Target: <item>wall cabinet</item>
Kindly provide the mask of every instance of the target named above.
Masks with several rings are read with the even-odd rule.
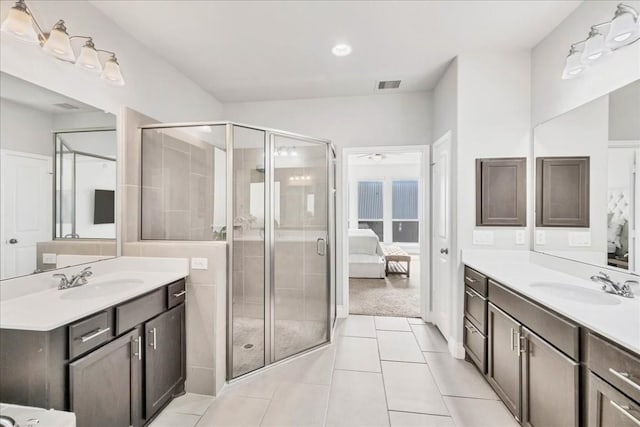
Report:
[[[0,402],[72,411],[76,413],[78,427],[138,427],[147,424],[174,396],[183,392],[186,375],[186,358],[185,305],[184,300],[185,280],[180,280],[67,325],[45,332],[0,329]]]
[[[526,226],[526,158],[489,158],[485,159],[476,159],[476,226]]]

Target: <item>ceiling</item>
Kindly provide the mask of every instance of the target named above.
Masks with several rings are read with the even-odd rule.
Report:
[[[101,111],[96,108],[73,99],[23,80],[5,73],[0,73],[1,98],[28,106],[32,108],[43,112],[55,114],[76,113],[92,112]],[[65,106],[68,108],[61,108]],[[76,108],[70,108],[71,106]]]
[[[402,79],[400,89],[386,89],[382,93],[430,90],[434,87],[447,65],[456,55],[465,51],[520,49],[533,47],[579,5],[581,1],[399,1],[243,1],[91,0],[93,4],[116,23],[221,101],[231,102],[376,94],[376,81]],[[354,49],[348,57],[332,56],[331,47],[338,43],[349,43]]]

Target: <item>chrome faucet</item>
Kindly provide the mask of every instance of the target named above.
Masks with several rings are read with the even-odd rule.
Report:
[[[90,266],[85,268],[78,274],[72,275],[71,280],[65,274],[61,273],[54,274],[53,277],[61,279],[58,287],[59,290],[67,289],[75,287],[82,286],[88,283],[87,278],[93,274]]]
[[[591,276],[591,280],[595,282],[602,283],[602,288],[605,292],[629,298],[634,298],[634,294],[631,288],[631,284],[638,284],[638,282],[634,280],[627,280],[622,284],[618,283],[611,279],[609,275],[600,271],[598,275]]]

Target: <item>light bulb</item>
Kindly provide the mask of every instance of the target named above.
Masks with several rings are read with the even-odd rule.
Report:
[[[565,66],[562,75],[562,79],[573,79],[581,76],[585,69],[586,69],[586,65],[583,64],[581,60],[581,53],[577,51],[573,48],[571,48],[570,52],[566,59]]]
[[[112,55],[105,63],[101,78],[116,86],[124,86],[125,82],[115,55]]]
[[[70,39],[65,25],[63,20],[59,20],[54,26],[46,41],[43,46],[43,50],[59,59],[70,62],[74,62],[76,58],[71,46]]]
[[[352,49],[350,45],[346,44],[336,44],[332,49],[332,53],[336,56],[341,57],[348,56],[352,51]]]
[[[619,5],[616,11],[614,18],[611,22],[610,27],[605,39],[605,43],[609,48],[613,49],[621,47],[636,41],[640,35],[640,27],[638,24],[638,17],[631,10],[625,9],[624,5]]]
[[[102,72],[103,67],[102,66],[99,59],[98,54],[93,43],[90,38],[81,49],[80,54],[76,62],[76,66],[77,66],[92,72],[98,73]]]
[[[10,9],[6,18],[0,27],[0,31],[10,34],[19,40],[30,43],[35,44],[39,43],[39,37],[34,28],[33,20],[23,0],[20,0]]]

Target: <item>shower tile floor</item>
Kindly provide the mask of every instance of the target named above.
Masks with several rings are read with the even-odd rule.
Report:
[[[447,343],[435,327],[413,318],[376,318],[372,316],[351,315],[337,326],[334,344],[226,387],[219,397],[188,394],[174,400],[153,423],[152,427],[273,426],[467,426],[518,427],[517,423],[479,372],[468,362],[452,358],[447,351]]]

